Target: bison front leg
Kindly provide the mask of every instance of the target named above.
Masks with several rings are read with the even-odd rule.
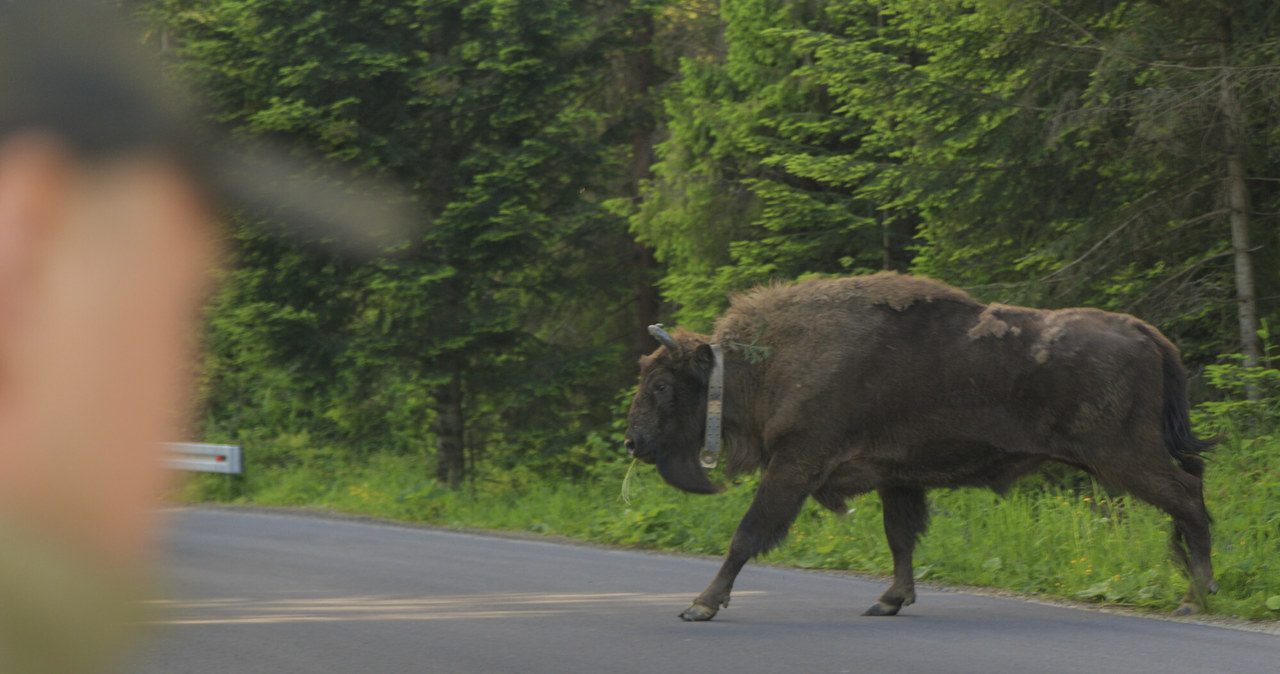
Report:
[[[914,603],[915,597],[912,555],[916,542],[927,526],[928,514],[924,489],[917,487],[891,487],[878,490],[882,505],[885,531],[894,562],[894,580],[892,586],[862,615],[873,616],[895,616],[902,607]]]
[[[710,585],[678,616],[685,621],[703,621],[712,619],[721,608],[728,605],[734,580],[747,561],[771,549],[783,540],[810,490],[809,480],[799,480],[795,474],[797,465],[790,464],[787,471],[766,470],[750,507],[738,526],[731,543],[728,556]],[[774,462],[782,466],[786,462]]]

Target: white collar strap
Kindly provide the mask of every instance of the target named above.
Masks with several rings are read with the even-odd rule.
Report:
[[[698,457],[703,468],[713,468],[717,466],[722,444],[722,431],[724,384],[724,358],[721,348],[716,345],[711,345],[714,358],[713,368],[709,380],[707,398],[707,410],[704,445]]]

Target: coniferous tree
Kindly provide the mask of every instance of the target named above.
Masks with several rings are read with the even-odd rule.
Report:
[[[231,280],[236,306],[260,305],[271,329],[288,325],[295,333],[256,340],[286,372],[315,371],[314,414],[341,436],[375,418],[398,419],[398,430],[415,424],[435,438],[438,479],[453,488],[464,480],[469,420],[485,411],[499,417],[539,399],[552,405],[566,383],[551,378],[582,358],[602,369],[615,360],[600,344],[557,345],[556,302],[576,290],[555,270],[582,261],[594,230],[617,226],[596,202],[603,163],[598,114],[582,103],[595,84],[590,3],[495,0],[320,3],[304,0],[160,0],[152,10],[180,42],[178,65],[210,92],[220,117],[249,135],[282,135],[374,174],[392,177],[411,188],[424,215],[424,235],[406,245],[395,261],[357,265],[329,260],[244,232],[240,272]],[[422,403],[416,412],[385,396],[391,392]],[[596,290],[604,303],[621,291],[607,286]],[[576,394],[571,400],[597,410],[602,406]],[[573,426],[550,415],[541,424]],[[388,441],[386,427],[372,437]]]

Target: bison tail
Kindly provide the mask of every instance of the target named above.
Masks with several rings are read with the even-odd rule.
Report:
[[[1170,454],[1184,470],[1198,478],[1203,478],[1205,463],[1202,454],[1210,449],[1217,443],[1217,439],[1203,439],[1196,436],[1191,427],[1187,389],[1187,377],[1177,349],[1165,338],[1152,328],[1149,333],[1160,350],[1163,363],[1163,403],[1162,410],[1164,439]]]

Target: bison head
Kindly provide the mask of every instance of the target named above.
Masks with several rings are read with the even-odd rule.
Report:
[[[659,474],[670,484],[685,491],[697,493],[716,493],[722,489],[709,479],[699,460],[699,452],[704,440],[709,380],[714,364],[714,356],[706,337],[685,331],[670,335],[659,325],[649,329],[662,344],[661,348],[640,360],[641,378],[637,393],[630,407],[625,445],[629,453],[640,461],[656,464]]]

